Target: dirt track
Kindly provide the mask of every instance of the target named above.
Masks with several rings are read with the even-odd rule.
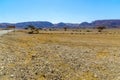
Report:
[[[0,32],[0,36],[1,36],[8,33],[14,31],[12,30],[1,30]]]

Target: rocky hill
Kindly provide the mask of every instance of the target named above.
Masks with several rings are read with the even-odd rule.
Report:
[[[81,23],[79,26],[82,27],[91,27],[102,26],[106,26],[108,28],[120,28],[120,20],[97,20],[90,23],[86,22]]]
[[[44,27],[48,28],[53,26],[55,25],[50,22],[44,21],[37,21],[35,22],[24,22],[15,24],[16,27],[19,28],[24,28],[28,26],[28,25],[32,25],[39,28],[44,28]]]

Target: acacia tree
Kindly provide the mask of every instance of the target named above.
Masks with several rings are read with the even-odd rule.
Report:
[[[35,26],[29,25],[28,25],[27,29],[28,29],[32,30],[28,33],[31,34],[35,33],[38,34],[39,32],[39,31]]]
[[[64,27],[64,31],[67,31],[67,27]]]
[[[97,27],[98,31],[98,32],[102,32],[104,28],[105,29],[107,28],[104,26],[99,26]]]

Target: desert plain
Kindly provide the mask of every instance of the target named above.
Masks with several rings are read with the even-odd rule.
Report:
[[[107,29],[102,32],[92,31],[86,32],[85,30],[75,31],[42,31],[41,30],[39,34],[30,34],[25,30],[16,30],[15,32],[11,32],[2,36],[0,36],[0,80],[120,80],[120,30],[118,29]]]

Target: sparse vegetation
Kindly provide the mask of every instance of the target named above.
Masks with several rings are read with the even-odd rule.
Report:
[[[108,32],[107,36],[103,31],[103,34],[96,34],[95,32],[87,33],[84,32],[84,36],[82,32],[73,32],[74,34],[70,35],[71,31],[55,31],[42,31],[40,32],[45,34],[26,34],[26,32],[21,30],[16,32],[16,35],[5,35],[4,37],[0,37],[1,41],[0,46],[1,44],[0,51],[0,64],[1,62],[0,68],[1,72],[0,73],[0,79],[3,80],[55,80],[115,80],[119,79],[119,74],[120,70],[119,67],[119,63],[120,57],[119,59],[120,42],[119,44],[120,38],[120,33],[114,34],[114,31],[108,31]],[[115,30],[115,32],[120,32],[116,30]],[[108,33],[111,32],[111,34]]]
[[[38,34],[39,33],[39,29],[38,29],[35,27],[31,25],[30,25],[26,28],[29,29],[32,31],[28,32],[30,34]]]
[[[86,30],[86,32],[93,32],[90,30]]]
[[[67,27],[64,27],[64,31],[67,31]]]
[[[101,32],[105,29],[107,28],[104,26],[99,26],[98,28],[97,26],[98,32]]]

